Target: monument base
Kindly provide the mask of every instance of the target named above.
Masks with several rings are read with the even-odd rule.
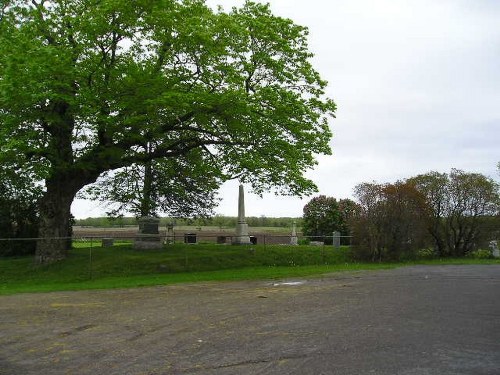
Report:
[[[141,250],[160,249],[163,247],[160,236],[158,235],[156,236],[149,235],[145,236],[137,236],[134,242],[134,249]]]
[[[236,234],[232,239],[232,244],[235,245],[248,245],[252,244],[250,240],[250,236],[248,234],[248,224],[244,223],[238,223],[236,229]]]
[[[236,237],[233,237],[232,240],[232,244],[235,245],[251,245],[252,243],[249,236],[240,236]]]
[[[142,250],[157,249],[161,249],[162,247],[161,237],[160,237],[158,228],[160,219],[153,217],[142,217],[138,219],[139,227],[139,232],[134,242],[134,249]]]

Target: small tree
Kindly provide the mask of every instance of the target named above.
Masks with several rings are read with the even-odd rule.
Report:
[[[416,188],[425,198],[428,212],[427,221],[427,225],[428,231],[434,242],[434,246],[438,256],[443,256],[448,254],[447,231],[445,218],[448,214],[449,199],[450,200],[448,188],[448,174],[433,171],[426,174],[419,175],[408,179],[408,182]]]
[[[328,197],[324,195],[320,195],[311,199],[303,208],[303,218],[302,229],[304,234],[312,238],[319,238],[330,244],[332,239],[325,236],[332,236],[333,232],[337,231],[344,235],[350,235],[349,221],[356,211],[357,207],[356,203],[348,199],[342,199],[339,201],[332,197]]]
[[[449,253],[454,256],[462,256],[474,249],[478,242],[481,229],[480,224],[482,217],[498,215],[500,207],[499,192],[499,185],[490,178],[478,173],[468,173],[453,168],[449,176],[448,187],[448,192],[449,196],[447,209],[448,211],[446,218],[446,237]]]
[[[492,217],[498,215],[500,209],[499,194],[499,185],[490,178],[478,173],[469,173],[456,169],[452,169],[449,175],[432,172],[409,179],[410,183],[425,196],[429,212],[428,229],[434,240],[435,246],[441,256],[462,256],[471,251],[478,244],[481,231],[481,223],[485,217]]]
[[[360,213],[353,222],[353,226],[355,250],[354,255],[361,259],[374,261],[389,260],[397,260],[403,257],[412,257],[415,250],[421,248],[425,243],[426,225],[425,227],[426,209],[424,197],[412,185],[405,182],[398,181],[394,184],[363,183],[355,187],[355,194],[361,207]]]

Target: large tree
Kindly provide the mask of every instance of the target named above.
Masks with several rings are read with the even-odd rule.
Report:
[[[316,164],[314,154],[330,154],[330,133],[327,121],[336,108],[334,102],[324,96],[325,83],[311,65],[307,41],[307,30],[289,20],[272,15],[268,6],[249,2],[227,13],[212,10],[201,0],[167,0],[145,1],[113,0],[13,0],[2,2],[0,25],[0,153],[27,161],[20,168],[34,170],[46,186],[40,206],[40,236],[46,239],[38,242],[37,261],[43,264],[66,257],[64,242],[56,246],[50,238],[67,236],[72,202],[78,191],[98,178],[103,172],[163,158],[177,158],[196,149],[202,151],[223,174],[251,184],[257,193],[274,186],[279,193],[300,195],[314,191],[315,185],[302,174]],[[150,141],[158,145],[153,153],[146,151]]]

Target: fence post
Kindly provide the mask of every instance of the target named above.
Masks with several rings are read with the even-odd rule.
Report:
[[[93,241],[93,237],[90,237],[90,241],[89,258],[89,277],[91,281],[93,277],[92,268],[92,251]]]

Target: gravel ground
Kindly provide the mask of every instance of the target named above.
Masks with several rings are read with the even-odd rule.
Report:
[[[287,280],[191,284],[118,290],[24,294],[0,297],[0,374],[210,374],[379,374],[424,375],[500,374],[500,265],[487,266],[417,266],[384,271],[332,274],[319,278]]]

